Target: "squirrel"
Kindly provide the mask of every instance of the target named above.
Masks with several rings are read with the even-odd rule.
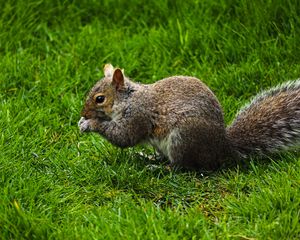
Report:
[[[132,81],[124,75],[124,71],[119,68],[115,68],[110,64],[105,64],[104,69],[104,77],[93,86],[89,93],[81,114],[81,118],[78,123],[81,132],[97,132],[113,144],[122,148],[131,147],[141,143],[150,143],[156,150],[170,161],[170,166],[189,169],[208,170],[218,169],[232,159],[239,160],[252,156],[263,156],[273,154],[279,151],[299,146],[300,138],[300,79],[289,81],[283,84],[262,92],[253,98],[251,102],[239,111],[235,119],[229,126],[225,126],[222,108],[214,93],[201,81],[195,77],[183,76],[175,76],[166,78],[151,84],[141,84]]]

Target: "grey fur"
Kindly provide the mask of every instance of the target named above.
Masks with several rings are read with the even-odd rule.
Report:
[[[183,76],[176,76],[164,79],[149,85],[137,84],[124,77],[124,84],[120,79],[120,70],[116,81],[119,85],[115,88],[111,65],[107,65],[107,76],[96,84],[91,90],[82,113],[82,117],[79,122],[80,130],[84,132],[92,131],[97,132],[114,144],[121,147],[130,147],[142,142],[147,142],[151,144],[162,154],[170,160],[171,165],[199,169],[216,169],[230,159],[248,156],[252,154],[265,154],[274,152],[297,145],[300,139],[300,80],[290,82],[263,92],[256,97],[238,113],[236,120],[226,129],[224,123],[222,110],[216,97],[206,85],[196,78]],[[94,96],[102,93],[107,93],[107,105],[99,106],[94,103]]]
[[[242,156],[246,157],[250,155],[263,155],[277,152],[282,150],[286,150],[292,147],[298,147],[300,142],[300,79],[287,82],[262,92],[252,99],[252,101],[240,110],[231,126],[228,127],[227,134],[234,147]]]

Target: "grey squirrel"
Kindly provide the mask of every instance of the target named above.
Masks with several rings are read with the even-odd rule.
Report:
[[[225,127],[221,106],[213,92],[202,82],[197,78],[185,76],[175,76],[163,79],[153,84],[141,84],[133,82],[126,77],[121,69],[115,68],[110,64],[106,64],[104,68],[104,78],[97,82],[90,91],[81,114],[82,116],[78,124],[81,132],[97,132],[115,145],[123,148],[146,142],[154,146],[156,150],[170,161],[170,165],[191,169],[213,170],[218,168],[231,159],[242,159],[250,156],[271,154],[292,147],[299,146],[300,134],[300,79],[288,82],[263,92],[257,96],[247,105],[239,111],[236,118],[230,126]]]

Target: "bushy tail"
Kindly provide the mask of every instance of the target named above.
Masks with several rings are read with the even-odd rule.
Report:
[[[290,81],[276,87],[263,92],[255,97],[248,105],[241,109],[233,123],[226,129],[228,138],[231,143],[234,150],[235,150],[244,157],[251,155],[263,155],[278,152],[278,151],[300,146],[300,78],[294,81]]]

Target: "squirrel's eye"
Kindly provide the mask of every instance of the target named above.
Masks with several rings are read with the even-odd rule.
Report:
[[[103,103],[105,99],[105,96],[101,95],[100,95],[96,97],[95,100],[96,103],[99,104]]]

